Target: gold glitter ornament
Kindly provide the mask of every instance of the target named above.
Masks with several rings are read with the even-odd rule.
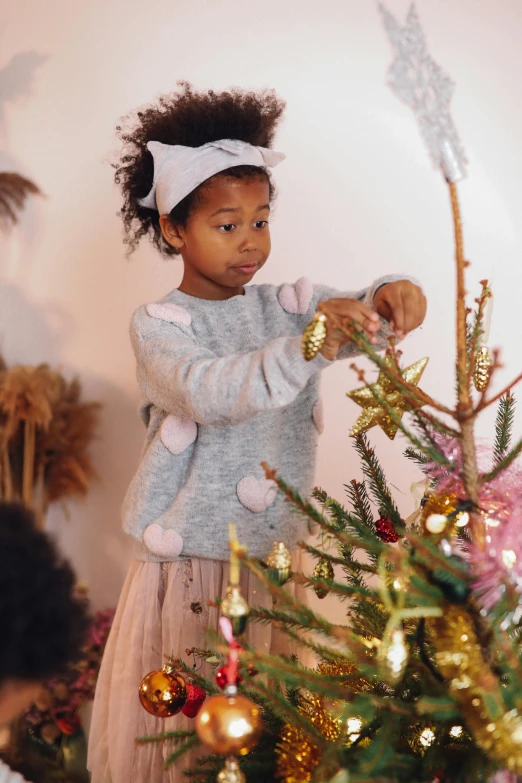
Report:
[[[302,339],[302,354],[306,361],[312,361],[323,347],[327,335],[326,316],[324,313],[317,312],[304,331]]]
[[[225,695],[215,695],[206,700],[196,718],[196,729],[198,736],[202,743],[215,753],[226,755],[246,755],[257,743],[261,735],[263,726],[259,707],[249,699],[242,695],[229,696]]]
[[[363,411],[352,428],[350,436],[356,436],[377,425],[382,429],[389,438],[393,440],[398,430],[398,425],[392,421],[388,411],[375,396],[376,395],[387,403],[400,420],[405,412],[412,410],[414,406],[407,401],[403,393],[385,373],[381,370],[376,383],[367,386],[347,393],[348,397],[361,407]],[[429,360],[427,357],[422,359],[403,370],[398,370],[393,357],[388,355],[384,360],[390,369],[397,370],[401,377],[408,383],[416,387],[420,380]]]
[[[276,748],[278,777],[285,783],[309,783],[320,760],[320,752],[300,729],[292,724],[285,724],[281,733],[279,742]],[[298,707],[299,712],[331,741],[335,741],[344,730],[350,742],[350,727],[345,719],[344,723],[327,708],[327,701],[308,693],[307,698],[303,697]],[[337,661],[323,661],[317,667],[317,671],[322,674],[340,677],[346,676],[346,686],[350,688],[354,694],[370,690],[372,687],[368,680],[361,678],[353,679],[353,674],[357,672],[357,668],[354,664]]]
[[[473,371],[473,379],[475,387],[479,392],[483,392],[487,387],[491,372],[492,364],[492,360],[487,346],[484,345],[479,348],[475,358],[475,363]]]
[[[140,702],[145,710],[156,717],[165,718],[173,716],[180,712],[184,706],[188,695],[186,683],[182,676],[178,674],[168,663],[160,670],[155,670],[146,675],[140,685],[138,693]]]
[[[284,542],[279,541],[274,543],[273,547],[266,561],[268,574],[274,580],[281,586],[289,579],[291,572],[291,556]]]
[[[471,618],[466,611],[452,604],[447,604],[441,617],[428,622],[431,643],[436,651],[435,658],[438,669],[449,685],[449,689],[465,719],[466,726],[476,743],[488,756],[500,766],[518,775],[522,774],[522,716],[515,710],[507,712],[502,696],[501,683],[484,658]]]
[[[241,770],[237,759],[231,756],[226,759],[224,768],[217,774],[217,783],[246,783],[246,778]]]
[[[334,577],[334,570],[331,562],[325,558],[321,558],[317,563],[313,571],[313,578],[319,579],[333,581]],[[319,599],[324,599],[330,591],[330,588],[320,585],[314,585],[313,589]]]
[[[221,604],[221,614],[230,620],[235,637],[241,635],[245,629],[250,609],[246,601],[242,595],[239,585],[228,585],[225,597]]]
[[[276,750],[277,760],[277,778],[286,783],[307,783],[311,781],[313,772],[320,760],[320,751],[307,737],[302,730],[289,723],[284,725]],[[312,694],[308,694],[302,697],[298,707],[299,711],[330,742],[337,740],[341,732],[341,721],[330,714],[321,698]]]

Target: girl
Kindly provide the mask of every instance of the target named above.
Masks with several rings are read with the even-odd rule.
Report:
[[[322,425],[318,375],[336,359],[357,353],[343,336],[330,329],[320,355],[308,363],[301,355],[301,335],[320,302],[327,300],[326,313],[338,313],[357,322],[377,347],[385,347],[390,326],[400,338],[423,321],[426,307],[424,295],[412,281],[392,276],[380,279],[363,292],[340,294],[302,278],[293,285],[248,285],[270,256],[269,218],[275,190],[268,170],[284,158],[270,147],[285,104],[272,92],[197,92],[184,83],[177,92],[138,112],[119,133],[125,146],[115,175],[124,197],[122,214],[127,242],[131,251],[146,234],[164,256],[181,256],[184,270],[181,286],[159,301],[139,308],[132,318],[131,339],[137,362],[137,376],[144,398],[142,416],[148,431],[140,465],[132,481],[124,505],[124,530],[137,541],[136,558],[129,569],[100,674],[90,741],[90,764],[94,783],[172,783],[183,779],[181,770],[162,771],[164,748],[158,744],[135,746],[134,738],[176,728],[192,728],[193,724],[181,716],[162,723],[141,709],[136,692],[145,673],[161,667],[164,652],[183,657],[187,648],[204,647],[207,628],[217,629],[218,613],[207,605],[227,587],[228,523],[235,522],[239,539],[253,557],[266,558],[275,540],[284,540],[290,550],[306,532],[262,473],[261,460],[279,469],[288,483],[306,495],[312,489],[317,435]],[[280,643],[272,629],[251,624],[249,642],[260,650],[279,652]],[[241,587],[249,605],[269,605],[269,598],[246,573]]]

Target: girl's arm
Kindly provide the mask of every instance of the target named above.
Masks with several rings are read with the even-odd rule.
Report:
[[[147,329],[147,315],[140,309],[136,313],[131,326],[131,338],[138,365],[137,370],[138,382],[146,398],[159,408],[205,425],[223,425],[236,424],[247,420],[259,413],[288,405],[295,399],[313,375],[332,364],[319,354],[311,363],[304,360],[301,351],[301,337],[281,337],[270,342],[262,349],[248,353],[218,357],[211,351],[197,344],[188,328],[156,321],[152,330]]]

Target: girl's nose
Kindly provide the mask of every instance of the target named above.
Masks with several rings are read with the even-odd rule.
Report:
[[[255,234],[252,232],[248,232],[241,240],[239,247],[240,252],[247,252],[252,251],[257,249],[257,244]]]

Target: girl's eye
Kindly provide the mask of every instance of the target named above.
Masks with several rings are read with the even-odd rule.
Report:
[[[235,228],[235,224],[224,224],[226,225],[219,226],[219,230],[225,233],[230,233]]]
[[[260,220],[262,221],[258,221],[254,224],[257,229],[261,229],[265,228],[268,224],[268,221],[264,220]]]

